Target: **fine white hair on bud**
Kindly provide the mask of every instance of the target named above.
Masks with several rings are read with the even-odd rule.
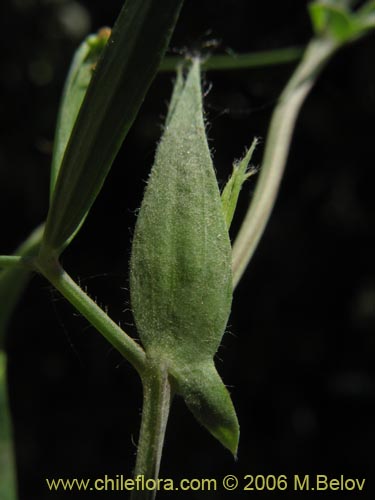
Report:
[[[232,293],[231,246],[217,182],[207,141],[203,116],[200,74],[200,63],[197,58],[192,64],[186,79],[178,72],[162,138],[158,146],[155,159],[135,228],[130,265],[130,283],[131,301],[136,325],[147,355],[167,366],[174,390],[181,395],[196,418],[226,447],[236,455],[239,433],[237,418],[228,392],[216,370],[213,359],[222,339],[231,309]]]

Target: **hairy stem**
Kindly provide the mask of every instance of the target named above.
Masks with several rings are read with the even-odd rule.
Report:
[[[77,310],[108,340],[134,367],[141,376],[143,374],[146,358],[145,353],[142,348],[115,323],[72,279],[60,265],[57,261],[46,261],[39,259],[35,259],[35,265],[38,270]]]
[[[337,45],[332,39],[313,39],[308,46],[301,62],[281,95],[272,117],[270,126],[266,141],[266,147],[258,181],[254,195],[233,247],[233,275],[234,287],[238,284],[254,252],[266,226],[275,202],[284,170],[292,138],[294,128],[298,114],[305,99],[315,82],[324,65],[335,52]]]
[[[131,496],[131,500],[154,500],[157,490],[146,489],[142,484],[142,480],[145,482],[150,479],[156,480],[158,478],[164,440],[171,400],[171,389],[168,377],[167,369],[162,364],[150,362],[142,378],[143,386],[143,402],[142,419],[137,452],[137,457],[134,475],[134,480],[140,485],[134,489]]]

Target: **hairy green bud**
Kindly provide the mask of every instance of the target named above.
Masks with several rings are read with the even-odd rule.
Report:
[[[181,73],[177,78],[164,133],[158,148],[136,225],[133,243],[130,268],[130,286],[132,306],[137,327],[148,356],[167,364],[172,383],[177,393],[181,394],[196,418],[218,439],[235,454],[237,449],[239,431],[237,419],[229,394],[215,369],[213,358],[220,344],[230,313],[232,294],[231,247],[218,186],[207,142],[203,117],[199,61],[195,60],[184,83]]]

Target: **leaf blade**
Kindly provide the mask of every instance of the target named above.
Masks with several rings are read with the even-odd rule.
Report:
[[[111,37],[104,50],[90,84],[76,120],[64,157],[47,218],[43,249],[43,255],[58,255],[73,237],[87,215],[102,186],[114,159],[137,113],[166,49],[180,10],[183,0],[166,0],[161,10],[158,0],[128,0],[122,9],[113,29]]]
[[[52,197],[64,154],[78,114],[93,74],[93,70],[99,59],[99,57],[109,37],[109,29],[102,29],[95,35],[89,35],[81,44],[76,51],[73,58],[64,87],[57,122],[52,159],[50,189],[50,199]]]

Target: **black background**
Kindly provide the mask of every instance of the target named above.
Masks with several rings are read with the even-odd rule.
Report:
[[[364,494],[335,492],[339,498],[371,498],[375,490],[374,446],[375,384],[373,367],[375,354],[375,303],[373,166],[375,103],[375,41],[373,35],[341,51],[326,69],[305,104],[298,121],[281,191],[268,228],[246,273],[236,291],[229,326],[216,360],[218,368],[231,392],[241,426],[241,438],[237,463],[192,417],[181,400],[176,400],[171,412],[160,477],[219,477],[231,473],[242,477],[246,474],[323,474],[367,479]],[[119,474],[132,475],[141,404],[141,386],[136,374],[117,352],[40,278],[35,276],[16,313],[8,337],[10,390],[16,440],[20,500],[82,497],[77,493],[48,493],[45,477],[99,477]],[[1,2],[0,109],[0,174],[1,254],[10,253],[45,216],[47,209],[50,155],[59,97],[72,52],[84,34],[114,22],[122,1],[9,0]],[[99,197],[79,235],[63,256],[63,266],[102,302],[131,335],[136,336],[129,305],[128,282],[129,245],[144,186],[152,162],[172,86],[172,75],[157,76]],[[304,1],[186,0],[171,46],[174,51],[211,50],[243,52],[305,44],[312,34]],[[255,135],[265,139],[271,111],[294,66],[290,64],[264,69],[209,73],[204,76],[209,137],[220,185],[228,178],[233,159],[240,157]],[[286,492],[216,492],[215,498],[300,498],[329,497],[329,493],[293,493],[291,489]],[[234,236],[255,184],[254,179],[244,188],[233,232]],[[214,498],[208,492],[178,494],[187,498]],[[264,144],[260,145],[253,163],[260,164]],[[108,498],[127,498],[124,493],[107,493]],[[100,498],[106,495],[98,493],[84,498]],[[176,498],[176,493],[159,496]]]

